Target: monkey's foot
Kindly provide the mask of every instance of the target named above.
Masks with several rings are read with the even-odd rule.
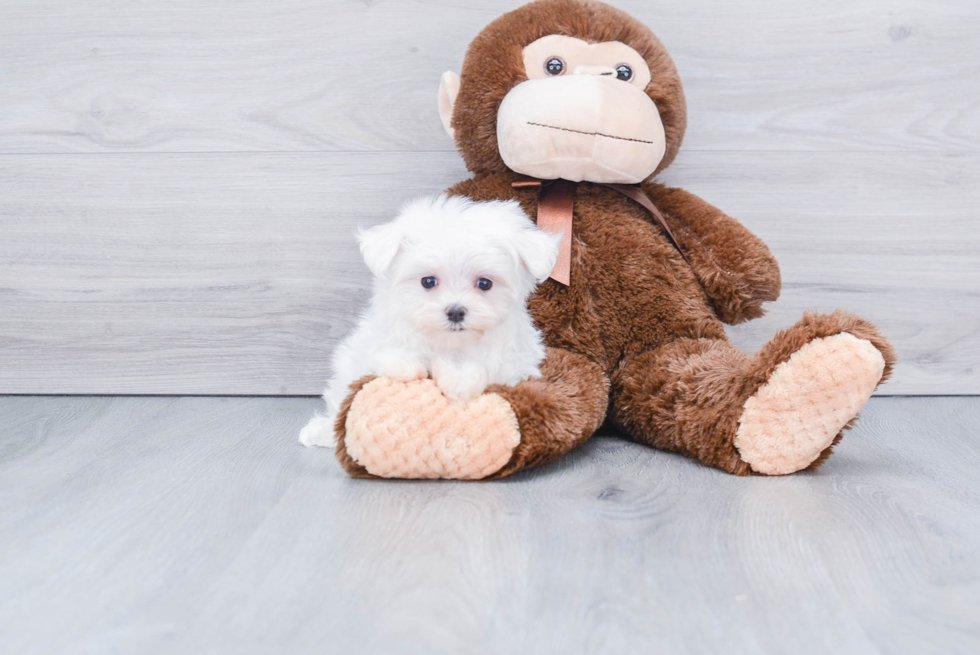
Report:
[[[447,399],[431,379],[399,382],[381,376],[372,380],[363,386],[354,398],[346,418],[344,444],[347,454],[371,475],[387,478],[408,478],[481,479],[499,471],[510,459],[521,438],[517,418],[509,403],[497,394],[487,393],[465,402],[454,402]]]
[[[883,374],[885,363],[884,355],[869,341],[844,332],[832,336],[819,338],[809,342],[776,367],[766,384],[745,402],[734,442],[740,456],[755,472],[770,475],[788,474],[804,469],[817,460],[824,451],[835,443],[841,431],[853,418],[870,397]]]

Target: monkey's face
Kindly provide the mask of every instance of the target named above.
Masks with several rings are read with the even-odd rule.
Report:
[[[497,139],[500,156],[511,170],[537,178],[616,183],[638,183],[653,173],[665,154],[665,133],[656,105],[644,91],[651,78],[648,66],[638,52],[620,42],[591,44],[576,38],[560,35],[549,35],[533,42],[524,49],[523,58],[528,79],[512,88],[504,98],[497,115]]]
[[[439,110],[445,129],[453,137],[470,170],[476,173],[512,171],[539,178],[606,183],[638,183],[651,177],[668,165],[679,149],[686,123],[685,101],[677,71],[662,44],[644,25],[615,8],[590,0],[539,0],[502,16],[486,28],[470,45],[461,76],[449,72],[443,75],[440,89]]]

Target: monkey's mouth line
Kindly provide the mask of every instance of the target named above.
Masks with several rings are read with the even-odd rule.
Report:
[[[657,145],[653,142],[639,139],[615,136],[597,132],[590,132],[577,130],[569,128],[559,127],[527,121],[527,125],[535,126],[563,131],[590,136],[599,136],[607,138],[632,142],[636,142],[651,145]]]

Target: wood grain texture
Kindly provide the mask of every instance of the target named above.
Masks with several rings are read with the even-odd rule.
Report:
[[[459,70],[467,44],[493,18],[524,3],[520,0],[467,3],[437,1],[255,0],[200,0],[74,3],[63,0],[5,0],[0,15],[0,152],[232,151],[281,150],[452,151],[436,114],[436,91],[442,71]],[[832,0],[827,2],[748,0],[650,3],[646,0],[621,0],[615,3],[652,27],[674,55],[690,100],[689,150],[970,150],[980,147],[980,6],[973,0]]]
[[[436,116],[435,91],[441,71],[459,68],[467,44],[484,25],[522,0],[475,3],[283,0],[70,3],[63,0],[7,0],[0,9],[0,393],[317,394],[325,377],[328,354],[365,300],[367,281],[350,237],[353,226],[380,223],[410,196],[435,192],[467,176]],[[688,95],[690,123],[686,144],[664,181],[688,188],[745,222],[771,245],[783,268],[785,292],[768,317],[731,331],[736,342],[751,350],[810,308],[854,310],[877,322],[898,347],[900,364],[884,393],[980,394],[980,231],[974,225],[980,197],[980,6],[973,0],[835,0],[815,6],[802,0],[662,3],[624,0],[616,4],[654,27],[676,58]]]
[[[975,482],[980,459],[980,398],[876,398],[824,468],[783,478],[735,478],[680,457],[604,435],[556,463],[492,483],[358,481],[347,478],[327,451],[299,448],[294,436],[318,404],[308,399],[149,398],[0,398],[0,648],[5,653],[160,652],[229,653],[624,653],[977,653],[980,645],[980,501]]]
[[[319,394],[326,374],[329,353],[368,299],[368,275],[356,252],[353,230],[390,218],[402,198],[438,191],[466,175],[455,154],[231,154],[76,156],[0,156],[0,343],[4,357],[0,385],[3,393]],[[980,202],[980,156],[925,154],[902,158],[864,153],[683,154],[665,179],[685,186],[739,217],[770,244],[782,264],[785,292],[766,318],[731,330],[737,343],[752,350],[811,308],[853,310],[877,322],[899,349],[899,366],[884,393],[980,393],[980,377],[973,373],[980,360],[980,232],[975,227],[975,208]],[[765,180],[765,196],[744,180]],[[814,178],[839,190],[828,197]]]

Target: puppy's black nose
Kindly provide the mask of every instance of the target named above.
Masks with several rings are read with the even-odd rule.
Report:
[[[446,314],[450,322],[454,324],[459,324],[463,322],[467,310],[463,307],[458,305],[447,307]]]

